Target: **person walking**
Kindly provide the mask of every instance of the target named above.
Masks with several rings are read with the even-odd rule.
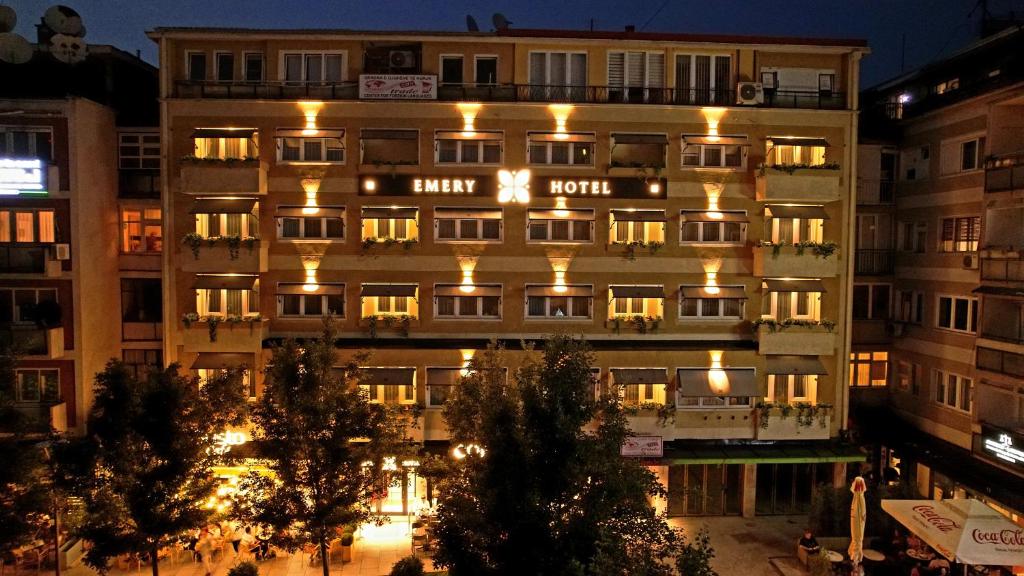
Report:
[[[199,540],[197,542],[195,548],[196,553],[199,554],[205,572],[205,576],[212,576],[212,558],[214,551],[215,544],[208,528],[203,528],[200,534]]]

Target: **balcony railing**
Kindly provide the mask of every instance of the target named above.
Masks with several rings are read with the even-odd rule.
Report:
[[[1008,155],[995,158],[986,162],[985,187],[985,192],[997,192],[1024,189],[1024,155]]]
[[[856,256],[855,273],[867,275],[887,275],[893,272],[893,249],[857,249],[856,251]]]
[[[17,325],[7,324],[0,327],[0,341],[3,345],[16,347],[19,354],[30,356],[44,356],[49,355],[49,340],[47,330],[33,325]]]
[[[48,257],[49,245],[5,245],[0,247],[0,273],[44,273],[46,269],[46,264]]]
[[[443,84],[437,88],[437,101],[613,103],[708,106],[731,106],[737,103],[736,94],[734,90],[703,89],[645,88],[596,86],[565,86],[518,84]],[[312,83],[273,81],[251,83],[244,82],[176,81],[174,96],[178,98],[359,100],[359,88],[357,82]],[[762,107],[845,110],[847,101],[845,92],[826,92],[777,90],[765,92]]]
[[[1019,378],[1024,378],[1024,354],[1020,354],[981,346],[977,346],[976,365],[978,369],[1007,375]]]
[[[981,257],[981,277],[982,281],[1014,282],[1024,282],[1024,258],[1020,257],[1015,259],[1011,258],[1001,258]]]

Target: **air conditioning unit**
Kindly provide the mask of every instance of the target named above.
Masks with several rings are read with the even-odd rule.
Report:
[[[60,244],[54,244],[52,247],[52,256],[54,260],[62,261],[70,259],[70,245],[66,243],[62,243]]]
[[[762,104],[764,101],[764,91],[762,83],[752,82],[741,82],[737,84],[737,103],[743,105],[751,105]]]
[[[963,256],[962,265],[963,269],[979,269],[979,256],[976,254],[968,254]]]
[[[393,50],[389,52],[389,65],[391,68],[404,69],[416,68],[416,56],[413,51],[401,50]]]

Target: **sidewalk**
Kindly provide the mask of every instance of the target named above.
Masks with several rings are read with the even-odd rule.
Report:
[[[770,558],[795,557],[795,544],[804,529],[807,519],[806,515],[792,516],[768,516],[749,519],[737,517],[677,518],[670,521],[673,526],[685,528],[688,537],[693,537],[701,527],[706,527],[710,534],[710,542],[715,551],[715,557],[711,565],[722,576],[779,576],[779,572],[769,562]]]

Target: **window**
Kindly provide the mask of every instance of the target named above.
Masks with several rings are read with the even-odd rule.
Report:
[[[122,323],[162,323],[162,293],[161,280],[157,278],[121,278],[121,287]]]
[[[123,349],[122,354],[122,360],[125,366],[134,379],[139,380],[145,379],[151,370],[159,370],[163,368],[162,351],[159,349]]]
[[[763,307],[762,315],[780,321],[788,319],[820,320],[820,308],[821,292],[813,291],[784,291],[769,291],[767,297],[762,299]]]
[[[251,83],[260,83],[264,81],[264,56],[262,52],[246,52],[244,55],[244,68],[243,72],[245,81]]]
[[[980,151],[979,140],[975,139],[961,143],[960,158],[961,156],[961,171],[967,171],[979,168],[980,164]]]
[[[615,102],[664,102],[665,65],[665,54],[660,52],[609,52],[607,74],[609,100]]]
[[[411,404],[416,402],[415,377],[413,369],[392,369],[383,368],[379,369],[363,369],[362,372],[371,374],[359,382],[360,389],[366,393],[370,402],[390,405]],[[383,371],[403,371],[408,370],[412,375],[407,381],[403,378],[401,383],[374,383],[377,378],[373,373],[378,370]],[[387,375],[380,378],[388,378]]]
[[[121,207],[121,250],[125,253],[154,253],[162,251],[161,209],[157,207]]]
[[[529,209],[528,214],[528,242],[544,242],[589,243],[593,241],[594,210],[539,210]]]
[[[718,168],[743,168],[745,163],[745,146],[739,145],[724,145],[687,143],[684,137],[682,152],[682,168],[699,168],[703,167]]]
[[[904,252],[921,253],[925,253],[927,242],[927,222],[899,222],[899,249]]]
[[[39,159],[45,162],[49,162],[53,159],[52,138],[51,128],[0,126],[0,156],[19,158]]]
[[[622,318],[630,319],[639,316],[658,319],[663,317],[664,311],[664,290],[662,286],[611,285],[609,289],[609,319]]]
[[[277,313],[279,317],[313,317],[332,316],[344,318],[345,314],[344,284],[318,284],[314,287],[315,293],[308,292],[304,284],[279,284],[277,290]]]
[[[554,100],[581,101],[585,99],[587,82],[587,54],[568,52],[530,52],[529,57],[529,79],[531,100]]]
[[[418,305],[417,298],[418,284],[363,284],[361,292],[363,317],[400,316],[409,316],[414,317],[418,315]]]
[[[680,318],[695,319],[708,319],[715,320],[719,319],[738,320],[744,317],[745,289],[743,285],[733,286],[717,286],[709,291],[708,287],[701,285],[680,286]]]
[[[232,82],[234,79],[234,54],[230,52],[215,52],[216,78],[218,82]]]
[[[39,304],[45,302],[58,302],[57,288],[25,288],[0,288],[0,323],[36,323],[36,311]]]
[[[418,239],[417,212],[416,208],[405,208],[367,207],[362,209],[362,240],[374,239],[380,241],[384,240],[405,241]]]
[[[660,210],[612,210],[610,214],[610,221],[611,225],[609,239],[610,244],[626,244],[634,242],[649,243],[665,243],[665,213]]]
[[[343,207],[331,206],[318,206],[314,215],[305,214],[306,208],[299,206],[279,206],[276,215],[276,219],[278,238],[296,240],[308,239],[313,240],[344,240],[345,232],[345,211]]]
[[[435,318],[442,319],[473,318],[478,319],[501,319],[501,285],[475,285],[470,292],[463,292],[460,285],[451,284],[449,285],[435,285]]]
[[[973,252],[977,251],[981,233],[981,216],[971,216],[969,217],[943,218],[941,222],[942,237],[939,248],[939,252],[954,253]]]
[[[255,382],[252,375],[252,370],[246,369],[241,370],[241,384],[243,392],[248,398],[254,398],[257,396]],[[203,382],[207,381],[220,375],[227,372],[228,368],[206,368],[204,369],[198,369],[194,370],[195,375]]]
[[[768,390],[767,402],[799,402],[816,403],[816,396],[818,380],[818,374],[769,374],[767,378]]]
[[[973,298],[950,296],[938,296],[936,326],[944,329],[974,334],[976,330],[978,300]]]
[[[463,85],[464,56],[460,55],[441,55],[441,72],[439,81],[441,85]]]
[[[922,369],[920,364],[900,360],[897,364],[897,384],[902,391],[909,392],[915,395],[920,395],[920,386],[922,378]]]
[[[952,175],[971,171],[982,168],[985,148],[985,138],[981,137],[947,139],[940,143],[940,165],[942,175]]]
[[[426,380],[427,392],[427,399],[426,406],[430,408],[435,408],[442,407],[450,395],[454,386],[456,386],[460,383],[463,376],[464,367],[428,367]]]
[[[251,316],[259,314],[259,306],[258,295],[255,290],[231,289],[197,289],[197,313],[201,316]]]
[[[477,139],[445,138],[439,135],[435,141],[435,163],[440,164],[468,164],[479,165],[483,164],[496,165],[501,164],[503,147],[502,142],[503,135],[499,133],[489,133],[477,132],[474,136],[496,136],[496,139],[484,138]]]
[[[865,320],[869,319],[878,320],[889,319],[891,285],[886,284],[853,284],[852,318],[859,320]]]
[[[200,213],[195,215],[196,223],[196,233],[205,238],[219,238],[235,236],[242,238],[254,238],[258,236],[259,229],[258,222],[254,214],[250,213]]]
[[[196,135],[193,139],[195,147],[194,156],[200,159],[253,159],[258,158],[258,151],[256,143],[256,132],[252,130],[225,130],[203,129],[196,131]]]
[[[747,218],[745,211],[730,211],[712,212],[693,210],[682,210],[681,215],[681,231],[680,242],[684,244],[691,243],[742,244],[746,241]]]
[[[897,290],[896,295],[896,309],[895,314],[897,320],[908,323],[919,324],[923,323],[923,312],[924,300],[923,295],[920,291],[901,290]]]
[[[593,293],[592,287],[586,286],[545,286],[527,285],[527,291],[526,314],[527,318],[568,319],[587,319],[591,318]]]
[[[345,77],[345,52],[305,52],[303,53],[285,53],[283,57],[283,80],[288,84],[335,84],[343,82]]]
[[[362,164],[383,165],[415,165],[419,163],[419,131],[413,130],[361,129],[360,147]]]
[[[903,178],[908,181],[928,179],[930,171],[930,149],[928,145],[921,146],[902,150],[900,153],[900,164],[903,168]]]
[[[800,218],[776,217],[777,211],[773,207],[770,218],[766,222],[766,234],[774,244],[794,244],[800,242],[822,242],[824,218]]]
[[[973,386],[973,379],[957,374],[933,369],[934,398],[935,402],[962,412],[971,413]]]
[[[753,406],[753,397],[713,397],[679,396],[678,408],[698,408],[711,409],[728,408],[749,407]]]
[[[664,168],[667,144],[667,137],[663,134],[633,133],[611,133],[610,166],[632,168],[645,167]]]
[[[480,209],[446,208],[435,207],[434,212],[435,238],[440,242],[472,241],[477,242],[496,242],[501,240],[502,232],[502,210]]]
[[[120,133],[119,138],[119,169],[160,169],[160,135],[156,133]]]
[[[536,165],[545,165],[594,166],[594,154],[595,138],[593,134],[571,133],[559,133],[555,134],[530,132],[528,136],[528,163]]]
[[[714,103],[731,106],[735,104],[733,93],[735,86],[731,71],[731,57],[726,55],[703,55],[677,54],[675,58],[675,95],[676,103],[685,104],[709,104]]]
[[[345,154],[344,131],[329,131],[341,133],[337,136],[327,137],[303,137],[299,136],[277,137],[277,160],[281,163],[320,163],[341,164],[345,163]]]
[[[940,82],[932,87],[932,92],[937,95],[941,95],[959,88],[959,78],[955,78]]]
[[[54,210],[0,210],[0,243],[55,243],[55,231]]]
[[[58,369],[17,369],[16,374],[17,384],[15,401],[21,403],[58,403],[61,397],[60,388],[60,378]]]
[[[809,166],[817,166],[825,164],[826,145],[799,145],[785,144],[785,139],[771,140],[767,158],[768,166],[804,165]]]
[[[187,52],[187,76],[189,81],[204,82],[207,78],[207,65],[206,54],[202,52]]]
[[[498,56],[475,56],[475,83],[478,85],[493,85],[497,84]]]
[[[888,352],[850,352],[850,387],[885,387],[888,382]]]

